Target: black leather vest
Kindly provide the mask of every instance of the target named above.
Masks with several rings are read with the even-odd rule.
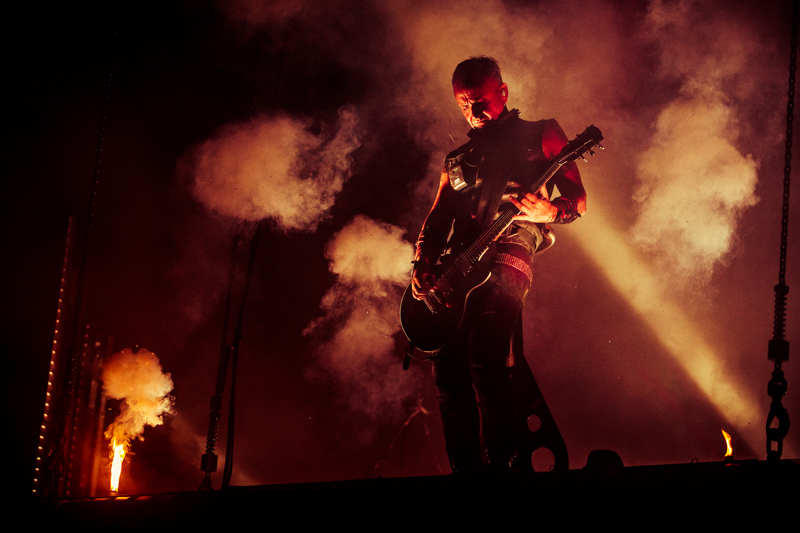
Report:
[[[463,206],[454,223],[454,240],[463,235],[466,240],[479,228],[487,227],[502,209],[511,204],[507,198],[529,191],[533,183],[548,167],[542,149],[542,134],[548,121],[531,122],[520,119],[518,110],[512,110],[505,113],[497,120],[486,124],[483,128],[470,131],[470,141],[448,154],[445,164],[452,188],[459,192],[463,199]],[[498,243],[520,244],[532,254],[544,239],[542,231],[544,225],[526,222],[514,222],[505,235],[498,239]],[[552,196],[553,186],[552,181],[548,183],[548,193]]]

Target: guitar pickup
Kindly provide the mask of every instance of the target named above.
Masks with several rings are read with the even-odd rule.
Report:
[[[455,265],[461,273],[465,277],[472,267],[472,263],[468,259],[463,257],[458,257],[455,262]]]

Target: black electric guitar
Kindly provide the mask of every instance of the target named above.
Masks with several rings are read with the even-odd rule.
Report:
[[[435,353],[451,340],[459,328],[470,293],[489,279],[492,262],[484,259],[487,251],[497,237],[501,235],[521,211],[512,205],[500,213],[496,219],[466,250],[451,261],[434,269],[437,279],[436,284],[421,301],[413,297],[412,285],[408,286],[401,301],[400,318],[402,327],[411,344],[422,352]],[[587,151],[594,154],[591,149],[603,140],[600,130],[592,125],[562,149],[560,153],[551,160],[551,164],[530,189],[537,192],[565,164],[583,156]]]

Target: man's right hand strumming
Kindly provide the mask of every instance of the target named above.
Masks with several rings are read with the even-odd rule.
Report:
[[[413,297],[417,300],[422,300],[435,285],[436,277],[432,270],[429,259],[422,256],[415,261],[415,265],[412,276],[412,291]]]

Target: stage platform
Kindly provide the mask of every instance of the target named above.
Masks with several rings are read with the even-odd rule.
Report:
[[[800,497],[800,462],[793,460],[771,462],[751,460],[738,462],[699,463],[630,467],[613,470],[575,470],[559,473],[541,473],[528,477],[505,475],[450,476],[361,480],[262,486],[234,487],[224,490],[122,496],[106,498],[33,502],[36,517],[56,525],[72,524],[113,531],[166,526],[219,526],[235,530],[276,525],[282,529],[298,527],[329,527],[340,524],[367,527],[417,524],[421,527],[471,524],[473,520],[504,520],[516,517],[537,522],[545,517],[556,516],[561,520],[586,522],[600,512],[605,521],[637,515],[676,519],[721,518],[727,522],[746,516],[761,518],[764,524],[798,524]]]

